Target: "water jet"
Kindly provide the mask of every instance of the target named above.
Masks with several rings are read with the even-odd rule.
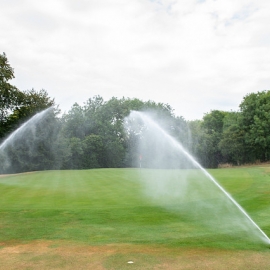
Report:
[[[158,157],[156,148],[162,147],[163,143],[164,145],[162,149],[165,149],[170,147],[171,151],[175,151],[179,154],[183,155],[188,162],[189,162],[188,167],[192,167],[202,172],[205,177],[220,191],[229,203],[233,205],[233,207],[237,209],[239,214],[240,214],[245,218],[247,223],[256,230],[261,239],[268,244],[270,244],[270,240],[264,232],[255,222],[241,206],[236,201],[217,181],[206,169],[202,167],[198,161],[184,148],[182,144],[175,139],[167,132],[155,121],[145,113],[142,112],[132,111],[126,119],[126,129],[129,133],[133,128],[138,130],[135,132],[139,136],[141,136],[141,141],[143,142],[143,146],[138,150],[140,153],[144,150],[147,156],[147,152],[151,152],[149,145],[154,145],[153,141],[155,136],[159,136],[160,139],[153,149],[152,162],[149,167],[158,168],[157,164],[165,165],[164,164],[166,161],[166,156],[163,152],[161,155],[165,155],[165,158],[161,157]],[[162,183],[160,189],[163,191],[158,193],[157,200],[159,200],[160,195],[164,194],[163,190],[166,190],[166,184]],[[144,127],[145,128],[137,129],[139,123],[134,123],[139,120]],[[146,132],[149,131],[151,134],[146,142],[142,141],[147,137]],[[148,189],[151,185],[160,184],[156,181],[146,185]],[[155,164],[155,160],[159,161]],[[153,191],[155,189],[151,187]],[[220,215],[223,213],[219,213]],[[235,218],[231,218],[232,220]]]
[[[24,133],[26,129],[28,129],[31,124],[35,124],[37,122],[47,113],[52,110],[53,110],[53,107],[50,107],[36,114],[27,121],[24,123],[7,137],[0,145],[0,152],[6,148],[6,146],[12,142],[12,140],[16,139],[16,137],[21,135]]]
[[[50,107],[36,114],[14,131],[0,144],[0,172],[8,173],[17,171],[12,169],[15,165],[14,161],[10,161],[10,157],[14,155],[18,155],[19,153],[16,149],[24,147],[24,151],[19,151],[24,154],[23,161],[26,165],[27,163],[26,152],[28,151],[32,153],[37,152],[33,150],[36,146],[35,145],[35,140],[33,140],[39,136],[37,129],[37,126],[45,125],[47,124],[41,121],[46,117],[49,112],[53,110],[53,107]],[[46,130],[47,127],[42,128],[48,133]]]

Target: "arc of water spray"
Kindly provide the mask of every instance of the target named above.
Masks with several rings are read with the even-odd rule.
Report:
[[[29,123],[34,122],[39,119],[45,114],[49,111],[53,109],[53,107],[50,107],[36,114],[31,118],[23,124],[6,138],[0,145],[0,151],[4,150],[7,145],[22,131],[26,128]]]
[[[155,127],[167,138],[172,142],[175,147],[176,147],[186,155],[193,164],[201,170],[227,197],[240,211],[253,225],[262,234],[266,240],[269,245],[270,243],[270,239],[247,213],[233,198],[213,177],[213,176],[204,169],[193,157],[193,156],[188,153],[182,145],[166,132],[156,123],[151,119],[144,114],[144,113],[136,111],[132,111],[132,113],[136,114],[142,119],[146,119],[148,123],[149,122]]]

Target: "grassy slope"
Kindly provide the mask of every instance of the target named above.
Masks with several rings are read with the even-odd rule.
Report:
[[[270,167],[251,167],[249,168],[239,168],[219,170],[210,170],[210,172],[222,185],[225,189],[231,193],[236,200],[241,205],[263,230],[270,237],[270,200],[269,202],[270,194]]]
[[[0,269],[131,269],[222,269],[269,269],[270,250],[259,242],[247,241],[243,236],[229,232],[223,235],[218,227],[222,221],[219,212],[216,219],[208,220],[207,210],[201,214],[196,210],[190,209],[207,201],[210,194],[210,202],[217,203],[216,193],[207,193],[207,190],[212,188],[207,181],[198,183],[195,176],[189,180],[191,188],[180,204],[180,212],[164,207],[164,200],[153,201],[148,197],[143,196],[141,183],[135,169],[103,169],[102,170],[41,172],[4,177],[0,178]],[[241,169],[227,169],[210,171],[250,214],[269,236],[270,234],[270,211],[269,196],[270,168],[243,168]],[[160,177],[166,177],[161,170],[154,177],[154,181]],[[178,180],[176,184],[170,192],[178,188]],[[148,179],[152,173],[147,171],[146,175]],[[126,264],[130,260],[134,261],[133,265]],[[191,190],[197,191],[190,195]],[[203,193],[197,193],[201,188]]]
[[[176,247],[187,246],[238,249],[259,249],[265,247],[259,243],[244,240],[245,235],[223,234],[214,227],[208,230],[207,221],[201,224],[197,219],[204,217],[197,212],[197,215],[182,215],[174,211],[170,211],[158,204],[153,204],[150,200],[143,196],[140,190],[141,186],[134,169],[101,169],[99,170],[77,171],[51,171],[17,175],[0,178],[0,241],[24,241],[40,239],[76,241],[93,245],[116,243],[148,244],[172,246]],[[250,214],[269,236],[270,234],[270,219],[269,188],[270,178],[268,169],[250,168],[248,169],[234,169],[212,170],[211,172]],[[219,218],[211,222],[215,225]],[[186,204],[189,210],[192,204]]]

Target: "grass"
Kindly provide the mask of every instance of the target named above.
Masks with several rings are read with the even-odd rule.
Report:
[[[214,265],[219,265],[218,269],[223,269],[219,263],[229,265],[229,259],[236,255],[240,258],[246,256],[260,261],[257,268],[243,259],[238,262],[239,269],[266,269],[261,266],[269,265],[270,253],[266,244],[261,241],[259,234],[224,197],[220,192],[208,179],[194,171],[181,178],[188,171],[178,171],[122,169],[100,169],[80,171],[50,171],[6,176],[0,178],[0,260],[4,262],[3,267],[8,268],[17,260],[16,268],[29,269],[33,266],[49,270],[52,262],[59,264],[55,269],[69,269],[68,263],[75,262],[77,270],[80,264],[102,269],[123,269],[131,267],[135,269],[161,269],[179,269],[179,260],[188,269],[196,269],[188,258],[196,261],[196,255],[201,254],[201,258],[208,258],[198,269],[208,269],[210,261]],[[266,234],[270,236],[270,167],[251,167],[213,170],[209,171],[250,215]],[[123,262],[135,258],[136,264],[123,266]],[[7,252],[11,247],[16,248],[18,253]],[[20,260],[24,261],[28,266],[17,264]],[[66,258],[74,256],[73,261]],[[72,256],[69,250],[73,250]]]

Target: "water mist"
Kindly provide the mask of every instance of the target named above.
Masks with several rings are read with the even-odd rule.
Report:
[[[185,148],[154,121],[148,114],[140,112],[132,111],[129,116],[125,119],[127,134],[136,138],[137,147],[135,151],[135,155],[140,156],[139,165],[136,157],[134,166],[144,168],[139,171],[145,196],[149,198],[156,205],[178,213],[183,217],[200,223],[204,229],[203,233],[212,233],[232,235],[237,236],[241,234],[244,238],[260,239],[270,245],[269,238],[240,205],[236,201],[217,181],[212,175],[207,172]]]
[[[26,150],[30,153],[30,156],[34,156],[36,150],[35,139],[39,138],[40,134],[37,130],[37,126],[42,126],[43,133],[48,133],[46,123],[42,121],[47,118],[46,117],[53,109],[53,107],[50,107],[34,115],[34,116],[24,123],[7,137],[0,145],[0,172],[16,172],[16,166],[19,164],[13,164],[12,159],[16,156],[17,160],[19,158],[17,155],[19,151],[16,150],[20,148],[20,152],[23,153],[21,160],[25,165],[26,169],[28,160]],[[26,148],[23,151],[22,148]]]

